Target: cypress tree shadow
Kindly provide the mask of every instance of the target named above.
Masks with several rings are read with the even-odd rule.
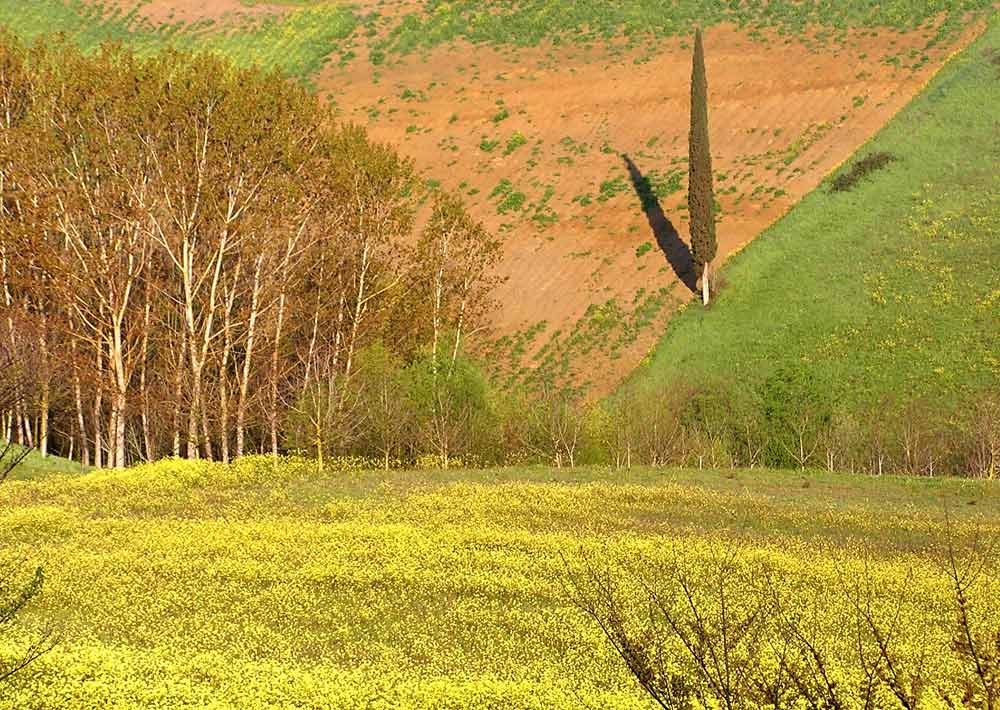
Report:
[[[697,276],[689,247],[680,237],[676,229],[664,212],[648,178],[644,176],[628,155],[623,154],[622,157],[626,165],[632,183],[655,239],[659,247],[675,274],[693,293],[697,292]]]

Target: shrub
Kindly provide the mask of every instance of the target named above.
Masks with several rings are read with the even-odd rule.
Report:
[[[527,143],[527,139],[523,134],[518,131],[516,131],[510,138],[507,143],[503,154],[506,156],[511,154],[516,150]]]
[[[813,707],[867,710],[880,707],[916,708],[937,700],[940,707],[995,708],[1000,696],[1000,628],[997,623],[991,548],[961,540],[947,520],[945,554],[928,551],[938,569],[943,569],[949,601],[929,611],[918,590],[928,581],[913,568],[873,570],[871,552],[837,573],[838,585],[820,590],[812,573],[787,564],[789,559],[752,550],[740,539],[711,540],[709,555],[694,553],[691,547],[673,548],[667,563],[648,567],[632,560],[626,565],[588,557],[566,563],[565,588],[571,601],[599,629],[643,691],[661,708]],[[834,626],[820,619],[829,605],[839,605],[845,612]],[[815,565],[842,565],[847,561],[822,560]],[[848,672],[858,683],[842,683]],[[935,653],[940,669],[927,661]]]
[[[831,192],[844,192],[852,189],[864,178],[874,172],[884,168],[891,162],[896,160],[895,156],[887,152],[881,151],[870,154],[853,164],[850,170],[837,176],[831,186]]]

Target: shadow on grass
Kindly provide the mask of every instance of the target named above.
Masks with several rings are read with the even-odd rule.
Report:
[[[676,229],[664,212],[648,178],[644,176],[629,156],[623,154],[622,157],[628,170],[634,189],[641,202],[642,208],[658,245],[675,274],[692,293],[697,291],[697,277],[689,247],[680,237]]]

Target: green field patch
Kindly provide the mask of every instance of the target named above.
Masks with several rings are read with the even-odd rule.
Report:
[[[657,0],[509,0],[486,4],[473,0],[424,0],[417,11],[405,15],[379,43],[379,49],[403,54],[461,40],[477,43],[533,47],[547,40],[557,44],[568,41],[583,44],[623,37],[636,44],[655,38],[689,34],[697,24],[704,27],[724,23],[753,28],[753,34],[763,41],[765,29],[808,42],[810,29],[821,28],[815,44],[844,42],[847,28],[884,28],[909,32],[937,18],[941,18],[932,40],[935,44],[962,27],[970,12],[984,12],[992,6],[989,0],[944,0],[934,3],[918,3],[901,0],[874,3],[863,0],[846,0],[837,3],[795,2],[788,0],[767,3],[749,2],[722,3],[705,0],[671,4]]]
[[[0,0],[0,22],[27,40],[61,31],[71,41],[88,50],[108,41],[123,42],[142,56],[170,46],[185,50],[216,52],[243,66],[256,65],[294,77],[308,78],[323,67],[359,25],[359,19],[349,7],[331,3],[313,4],[292,10],[280,17],[272,15],[259,20],[243,19],[223,27],[209,20],[186,25],[179,23],[155,25],[144,19],[136,8],[126,13],[111,4],[85,2],[81,0],[33,0],[29,4],[18,0]]]

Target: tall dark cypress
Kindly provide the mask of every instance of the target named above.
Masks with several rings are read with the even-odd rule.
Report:
[[[689,137],[689,190],[688,194],[692,255],[696,270],[702,281],[703,302],[707,305],[709,298],[709,265],[716,255],[717,247],[714,208],[714,197],[708,124],[707,83],[701,30],[697,29],[695,37],[691,89],[691,121]]]

